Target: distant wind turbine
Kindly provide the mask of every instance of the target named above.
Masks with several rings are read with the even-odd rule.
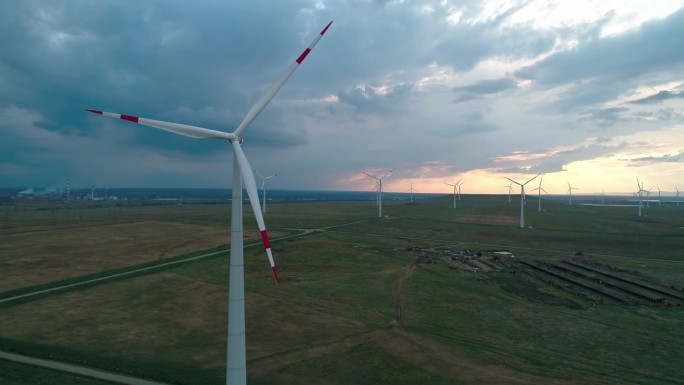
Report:
[[[453,184],[447,183],[445,184],[452,186],[453,186],[453,204],[452,208],[456,208],[456,203],[457,193],[459,190],[459,183],[460,183],[462,179],[459,180],[459,181]],[[459,195],[459,199],[460,201],[460,197]]]
[[[233,149],[232,193],[229,294],[228,317],[227,384],[236,385],[246,384],[246,356],[244,274],[242,195],[243,182],[251,204],[276,283],[278,285],[278,278],[260,206],[256,183],[249,163],[241,147],[243,132],[260,113],[304,60],[331,25],[332,20],[285,71],[281,76],[249,110],[235,131],[231,133],[182,124],[160,121],[134,116],[89,109],[90,112],[157,128],[193,138],[210,139],[221,139],[229,141]]]
[[[265,215],[266,211],[266,197],[265,180],[273,178],[277,176],[277,174],[270,175],[265,177],[256,171],[253,172],[262,179],[262,183],[261,187],[262,191],[262,211]]]
[[[661,204],[661,190],[657,184],[656,186],[658,190],[658,205],[660,208]]]
[[[381,177],[377,177],[376,175],[372,175],[364,172],[364,174],[376,180],[377,182],[378,189],[377,193],[378,203],[378,217],[382,219],[382,208],[383,186],[383,179],[393,172],[394,169],[391,169],[385,174]]]
[[[521,190],[520,197],[520,227],[521,229],[525,227],[524,222],[524,209],[525,191],[524,186],[540,175],[536,175],[528,180],[524,183],[519,183],[515,181],[510,178],[506,177],[508,180],[520,186]]]
[[[465,183],[461,181],[463,180],[462,179],[461,179],[458,184],[457,182],[458,192],[458,199],[460,202],[461,198],[461,186]]]
[[[412,180],[410,186],[409,192],[410,190],[410,203],[413,204],[413,192],[416,191],[413,187],[412,184]]]
[[[567,182],[568,186],[569,187],[567,191],[569,195],[569,205],[572,205],[572,190],[577,189],[579,188],[572,187],[569,182]]]
[[[638,189],[635,195],[639,194],[638,195],[638,216],[640,217],[642,216],[643,198],[643,193],[647,191],[643,189],[643,181],[640,183],[637,178],[637,183]]]
[[[542,188],[542,186],[543,176],[540,180],[539,187],[531,191],[538,191],[538,212],[542,212],[541,205],[541,193],[542,191],[548,194],[548,192]]]
[[[679,191],[677,186],[675,186],[676,190],[677,203],[676,201],[676,204],[678,208],[679,206],[679,201],[680,191]]]
[[[512,184],[511,182],[508,186],[502,186],[508,188],[508,203],[511,203]]]

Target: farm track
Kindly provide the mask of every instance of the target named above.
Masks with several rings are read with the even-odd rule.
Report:
[[[0,231],[0,236],[9,235],[26,234],[33,233],[54,231],[87,228],[102,227],[113,226],[117,225],[139,223],[149,222],[152,220],[145,220],[141,221],[120,221],[101,223],[93,223],[85,225],[58,226],[45,228],[27,229],[12,231]]]
[[[405,328],[403,317],[403,313],[401,295],[401,287],[406,279],[408,279],[413,272],[414,269],[418,262],[415,259],[405,270],[404,274],[399,278],[394,287],[395,307],[395,320],[401,331],[404,332]]]
[[[164,383],[152,381],[92,368],[69,364],[57,361],[41,359],[0,351],[0,359],[2,359],[46,368],[75,374],[83,376],[105,380],[128,385],[167,385]]]
[[[40,295],[60,292],[65,289],[75,288],[86,285],[98,284],[108,282],[116,278],[123,278],[143,272],[151,272],[166,267],[208,258],[217,254],[230,252],[228,247],[226,250],[217,251],[169,262],[164,262],[150,266],[139,268],[133,268],[128,271],[117,273],[107,275],[93,279],[86,279],[82,281],[51,288],[38,290],[11,297],[0,299],[0,303],[8,303],[22,298],[24,302],[28,298]],[[327,231],[332,228],[336,228],[368,221],[370,220],[363,220],[329,226],[316,229],[297,229],[302,233],[289,235],[271,239],[274,242],[293,238],[313,235],[317,234],[316,231]],[[261,242],[255,242],[243,245],[246,248],[261,245]],[[100,226],[120,225],[122,223],[107,223]],[[146,221],[130,221],[124,223],[141,223]],[[93,226],[79,226],[76,228],[89,227]],[[35,230],[39,232],[44,230]]]

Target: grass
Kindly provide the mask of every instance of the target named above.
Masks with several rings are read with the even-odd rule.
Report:
[[[569,207],[558,202],[544,202],[546,212],[527,211],[530,229],[517,229],[518,205],[508,204],[500,197],[464,196],[457,209],[449,209],[450,197],[413,205],[390,202],[383,207],[389,219],[377,219],[371,202],[271,204],[266,219],[270,228],[286,232],[349,224],[297,238],[271,242],[281,277],[281,287],[275,287],[262,248],[245,248],[248,365],[250,384],[345,384],[349,383],[518,384],[684,384],[684,356],[677,347],[684,342],[684,313],[681,309],[646,306],[591,306],[580,298],[522,274],[509,272],[474,273],[450,269],[446,263],[413,265],[414,254],[404,251],[405,246],[482,250],[512,250],[514,254],[554,260],[581,251],[591,259],[668,282],[683,284],[684,209],[650,207],[647,218],[637,218],[633,208]],[[90,365],[173,383],[222,384],[225,369],[226,315],[228,265],[226,256],[217,256],[144,275],[42,298],[0,309],[0,349]],[[102,208],[82,209],[88,222],[107,224],[138,220],[188,224],[189,220],[210,228],[227,226],[227,214],[217,205],[193,205],[193,211],[181,206],[132,207],[108,211]],[[56,213],[27,211],[12,215],[28,217],[0,228],[0,236],[26,228],[35,240],[52,228],[66,225],[58,218],[36,227],[32,222]],[[103,245],[129,247],[102,239]],[[165,237],[161,225],[155,237]],[[402,307],[399,320],[397,298]]]
[[[11,384],[14,385],[51,385],[55,384],[66,385],[100,385],[115,384],[111,382],[80,376],[59,371],[51,370],[0,359],[0,384],[7,385]]]

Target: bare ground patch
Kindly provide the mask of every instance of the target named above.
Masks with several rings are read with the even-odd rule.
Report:
[[[0,316],[0,337],[73,349],[109,357],[123,357],[148,361],[177,362],[203,368],[225,367],[226,357],[227,309],[227,287],[185,277],[172,272],[164,272],[44,299],[5,309]],[[247,322],[248,358],[273,356],[290,349],[305,349],[317,341],[326,341],[367,330],[363,323],[331,314],[318,308],[282,299],[272,294],[257,294],[248,292],[246,302]]]
[[[108,356],[138,357],[150,360],[176,360],[200,362],[216,362],[225,361],[225,343],[226,297],[226,288],[192,280],[173,273],[162,273],[119,282],[37,301],[3,310],[0,320],[1,337],[37,343],[61,346]]]
[[[3,278],[0,282],[0,291],[29,286],[110,269],[123,267],[162,258],[215,247],[229,243],[229,230],[211,226],[175,222],[148,221],[142,222],[63,229],[46,230],[38,232],[19,233],[0,236],[0,268],[3,273]],[[246,240],[257,240],[256,232],[245,232]]]
[[[464,222],[480,224],[497,225],[510,225],[514,226],[518,223],[518,219],[516,217],[497,214],[481,215],[472,215],[466,215],[461,218],[460,221]]]
[[[569,385],[576,382],[544,378],[519,372],[504,366],[484,363],[450,347],[425,337],[396,330],[376,330],[334,340],[306,349],[301,349],[276,356],[249,362],[250,377],[258,378],[267,373],[272,377],[276,377],[288,383],[297,383],[297,377],[287,373],[277,374],[290,365],[309,360],[315,360],[324,355],[344,354],[362,344],[372,343],[398,359],[416,366],[430,373],[452,379],[457,384],[490,384],[494,385],[505,384],[527,385],[540,384]],[[300,383],[317,383],[315,377],[299,378]],[[357,370],[364,371],[362,362]]]

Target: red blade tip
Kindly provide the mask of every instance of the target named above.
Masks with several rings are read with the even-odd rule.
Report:
[[[275,281],[276,281],[276,285],[279,286],[279,279],[277,273],[276,267],[274,266],[272,267],[272,271]]]
[[[320,35],[324,35],[324,34],[328,29],[332,23],[334,21],[330,21],[326,27],[321,31]]]
[[[92,109],[86,109],[86,111],[88,111],[92,113],[99,114],[103,114],[103,111],[96,110]]]

